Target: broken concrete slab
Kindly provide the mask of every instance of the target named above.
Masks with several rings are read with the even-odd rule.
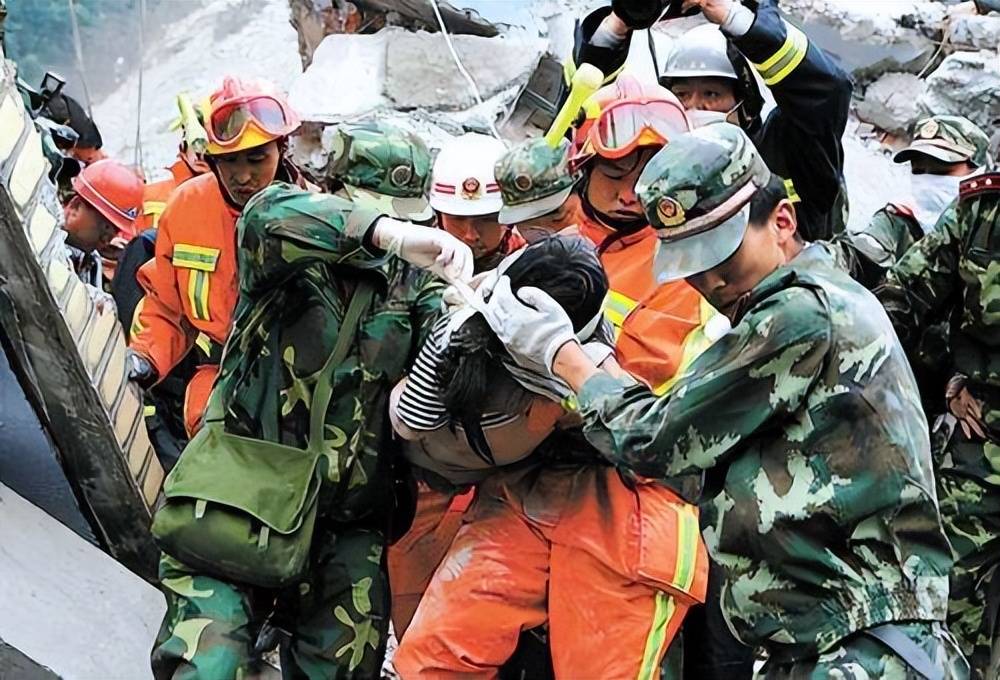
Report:
[[[857,104],[856,111],[859,118],[883,130],[897,134],[906,134],[922,115],[918,102],[926,88],[926,82],[913,74],[903,73],[890,73],[882,76],[868,87],[862,101]]]
[[[398,109],[461,110],[477,104],[468,83],[455,64],[442,35],[423,32],[413,33],[399,32],[387,44],[385,93],[392,104]],[[475,81],[483,98],[488,98],[512,86],[526,84],[547,46],[543,39],[512,39],[504,37],[488,38],[476,36],[460,35],[451,37],[456,50],[465,67]]]
[[[938,114],[962,115],[988,130],[1000,117],[1000,58],[995,51],[957,52],[948,56],[939,68],[927,78],[927,89],[919,101],[920,110],[929,115]]]
[[[995,50],[1000,44],[1000,16],[960,15],[952,18],[950,22],[950,40],[952,44],[966,50]]]
[[[847,3],[834,0],[784,0],[781,4],[782,11],[795,23],[803,28],[813,42],[838,57],[842,64],[859,82],[870,82],[887,72],[919,73],[935,58],[947,13],[946,6],[940,3],[905,0],[858,2]]]
[[[389,40],[406,33],[401,29],[385,29],[374,34],[333,34],[325,37],[313,54],[311,64],[293,83],[289,91],[289,102],[304,121],[319,122],[335,122],[372,111],[386,104],[383,91],[386,74],[386,47]]]

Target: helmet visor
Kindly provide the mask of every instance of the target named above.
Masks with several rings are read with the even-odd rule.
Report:
[[[251,122],[255,123],[261,130],[276,137],[284,136],[291,125],[283,107],[278,101],[270,97],[258,97],[247,101],[239,101],[224,105],[212,113],[209,130],[216,143],[223,146],[236,143],[244,133]]]
[[[684,111],[676,105],[666,101],[636,102],[625,101],[615,104],[604,111],[590,131],[590,137],[596,154],[604,158],[617,159],[626,156],[640,146],[655,145],[665,145],[672,139],[690,130],[690,125]]]

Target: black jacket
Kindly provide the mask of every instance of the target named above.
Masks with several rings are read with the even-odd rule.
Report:
[[[834,62],[830,55],[809,41],[804,34],[781,17],[776,0],[763,0],[758,6],[754,23],[748,33],[729,40],[754,67],[770,89],[777,104],[762,123],[747,131],[772,171],[790,180],[801,202],[797,204],[800,233],[808,240],[828,239],[845,228],[847,220],[847,193],[843,173],[844,155],[841,139],[846,127],[853,86],[849,75]],[[591,63],[613,79],[625,64],[632,35],[618,48],[596,48],[589,42],[600,23],[610,12],[610,6],[593,11],[577,25],[572,63],[566,67],[567,75],[574,73],[576,64]]]

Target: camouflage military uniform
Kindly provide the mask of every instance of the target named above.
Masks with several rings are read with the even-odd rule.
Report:
[[[199,574],[165,554],[160,573],[169,608],[152,655],[155,677],[228,679],[245,677],[260,621],[274,610],[274,623],[290,633],[282,648],[282,667],[286,678],[378,677],[388,626],[389,592],[384,563],[385,529],[391,506],[390,443],[387,405],[390,389],[400,378],[440,307],[440,282],[394,258],[387,260],[367,246],[362,238],[379,213],[333,196],[313,195],[281,182],[259,193],[247,206],[238,225],[240,298],[216,387],[224,405],[228,432],[305,448],[310,423],[309,407],[315,375],[332,351],[353,285],[359,277],[370,277],[379,291],[356,331],[358,339],[333,377],[333,398],[325,420],[330,447],[321,466],[325,480],[319,496],[319,520],[309,567],[300,584],[283,592],[265,591]]]
[[[945,618],[951,557],[937,508],[926,423],[907,361],[876,298],[838,269],[823,248],[811,246],[756,284],[735,313],[733,330],[698,357],[666,396],[659,399],[642,386],[628,386],[602,372],[588,379],[578,396],[587,438],[613,462],[648,477],[670,479],[695,473],[704,475],[701,502],[703,534],[713,559],[725,572],[721,606],[734,632],[746,643],[768,652],[767,678],[914,678],[898,654],[861,631],[891,628],[916,645],[949,678],[965,678],[965,662],[942,622]],[[663,241],[657,266],[672,260],[673,271],[703,272],[720,264],[738,248],[748,227],[746,213],[737,210],[770,175],[743,133],[733,126],[719,123],[678,138],[651,160],[636,186],[647,215]]]
[[[966,438],[960,428],[956,428],[937,460],[940,507],[957,563],[953,574],[949,622],[976,668],[982,673],[989,658],[991,640],[997,635],[993,622],[983,615],[991,577],[1000,561],[1000,175],[983,175],[964,181],[954,221],[948,221],[918,243],[889,273],[886,283],[878,292],[904,345],[915,343],[928,320],[959,305],[952,317],[950,371],[967,376],[967,389],[985,404],[982,412],[988,435],[987,441]]]
[[[433,219],[433,213],[425,196],[432,163],[431,154],[421,139],[412,133],[386,123],[368,123],[339,128],[334,136],[327,172],[328,176],[343,184],[343,194],[355,202],[371,206],[385,214],[391,214],[408,221],[422,223]]]

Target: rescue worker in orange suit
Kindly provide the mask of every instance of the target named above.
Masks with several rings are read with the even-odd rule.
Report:
[[[133,233],[135,219],[142,201],[143,183],[133,170],[113,160],[102,160],[87,166],[71,181],[74,193],[64,207],[64,225],[68,254],[75,271],[82,281],[98,291],[102,290],[103,284],[101,251],[109,247],[114,239],[121,233]]]
[[[140,281],[145,293],[129,352],[129,376],[142,387],[153,386],[189,353],[199,338],[207,338],[209,346],[201,347],[210,360],[200,365],[188,385],[185,396],[184,423],[189,436],[199,428],[203,410],[217,373],[219,354],[229,333],[238,294],[235,243],[235,225],[243,207],[251,197],[277,179],[302,184],[301,174],[286,160],[287,138],[300,123],[284,97],[270,83],[226,77],[221,87],[210,96],[205,125],[209,141],[205,156],[211,172],[183,183],[170,198],[159,221],[154,258],[140,269]]]
[[[587,445],[559,430],[533,453],[533,460],[562,462],[500,469],[481,483],[464,524],[431,582],[394,659],[402,678],[496,677],[498,668],[513,652],[519,632],[549,622],[555,677],[581,677],[581,672],[600,678],[659,678],[661,662],[689,607],[703,599],[707,580],[707,556],[700,541],[691,536],[697,529],[697,510],[665,487],[634,478],[625,479],[613,468],[581,460]],[[591,152],[581,140],[576,152],[577,165],[590,163],[589,153],[618,155],[634,165],[648,160],[647,147],[654,149],[688,128],[680,103],[656,85],[645,87],[625,76],[621,84],[635,87],[620,114],[633,121],[649,121],[657,111],[655,124],[632,126],[627,137],[606,135],[601,147]],[[543,199],[504,207],[500,221],[517,224],[525,234],[594,230],[599,225],[578,210],[578,196],[565,190],[575,183],[560,180]],[[415,370],[402,389],[393,414],[404,437],[416,441],[428,457],[437,458],[434,445],[443,435],[427,425],[418,408],[434,390],[434,383],[418,373],[430,364],[418,358]],[[529,191],[552,179],[552,172],[534,172],[548,153],[541,146],[511,151],[522,156],[500,162],[506,196]],[[632,189],[630,171],[598,187],[604,193],[588,197],[586,185],[579,191],[585,205],[595,198],[598,206],[625,219],[630,203],[618,200]],[[659,316],[663,344],[680,345],[698,321],[697,295],[693,309],[686,310],[687,317]],[[679,371],[684,352],[675,346],[636,365],[657,365],[648,382]],[[511,423],[494,419],[482,422],[486,440],[494,440]],[[608,109],[619,86],[613,86],[599,98]],[[597,118],[605,131],[624,128],[614,120]],[[531,438],[529,433],[509,437],[520,444]],[[646,257],[633,247],[632,260]],[[442,470],[454,470],[454,458]]]
[[[823,50],[809,40],[808,35],[782,17],[777,0],[685,0],[668,3],[655,0],[614,0],[611,5],[592,12],[577,25],[573,56],[564,69],[571,78],[576,64],[591,63],[613,79],[625,65],[634,30],[684,14],[702,13],[710,25],[695,27],[677,38],[658,64],[660,83],[674,92],[691,113],[693,119],[720,117],[739,125],[752,139],[770,168],[785,179],[790,199],[795,203],[800,232],[808,240],[829,239],[846,228],[847,216],[847,191],[843,174],[844,154],[841,141],[847,123],[853,86],[849,75]],[[758,77],[769,90],[778,106],[763,116],[764,99]]]
[[[182,142],[175,162],[168,167],[170,175],[161,180],[147,184],[143,199],[142,213],[138,219],[139,233],[158,225],[159,219],[166,207],[169,198],[176,188],[185,182],[198,176],[212,171],[205,159],[188,146],[186,142]]]
[[[439,151],[432,168],[429,201],[437,219],[438,226],[460,239],[473,250],[476,274],[493,268],[504,257],[524,245],[524,241],[511,226],[499,223],[498,216],[503,204],[495,173],[496,163],[507,150],[503,142],[486,135],[470,133],[449,140]],[[427,585],[460,526],[462,516],[472,499],[472,489],[456,489],[417,470],[418,485],[417,508],[410,531],[389,549],[388,560],[392,594],[392,621],[397,640],[402,638]]]

